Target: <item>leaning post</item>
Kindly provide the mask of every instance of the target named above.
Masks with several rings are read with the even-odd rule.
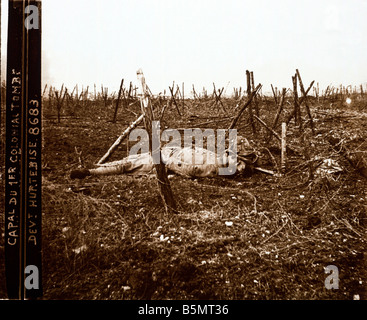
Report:
[[[159,143],[157,147],[155,142],[153,149],[153,126],[154,116],[152,106],[150,102],[147,87],[143,73],[143,72],[140,68],[137,72],[141,95],[140,97],[141,107],[142,112],[144,116],[145,127],[148,133],[149,139],[149,148],[152,158],[156,174],[160,194],[167,213],[172,212],[177,213],[177,206],[170,184],[167,174],[165,165],[162,161],[161,154],[160,145]],[[159,130],[158,128],[154,128],[154,130]]]

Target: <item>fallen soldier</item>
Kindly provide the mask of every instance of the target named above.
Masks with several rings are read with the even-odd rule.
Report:
[[[167,168],[167,172],[190,178],[201,177],[214,177],[220,175],[220,168],[227,168],[231,157],[227,152],[224,156],[220,157],[211,151],[203,148],[162,147],[161,152],[161,159]],[[143,154],[130,155],[124,159],[99,165],[96,169],[85,169],[73,170],[70,175],[71,179],[82,179],[88,176],[99,175],[112,175],[116,174],[143,175],[153,173],[154,166],[152,156],[148,153],[141,153]],[[234,173],[239,174],[250,171],[257,160],[257,153],[253,150],[249,150],[248,140],[244,139],[241,145],[237,145],[237,157],[232,157],[237,161]],[[186,160],[191,158],[191,162]],[[198,158],[200,160],[195,162]]]

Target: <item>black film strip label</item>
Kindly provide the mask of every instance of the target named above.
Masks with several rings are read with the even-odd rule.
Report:
[[[7,74],[6,123],[5,178],[5,253],[6,279],[8,295],[9,299],[21,299],[36,298],[42,296],[42,246],[41,239],[42,221],[41,190],[42,177],[41,168],[42,125],[41,98],[41,1],[29,0],[9,0],[8,27]]]

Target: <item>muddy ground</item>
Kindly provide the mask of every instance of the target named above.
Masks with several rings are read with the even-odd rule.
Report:
[[[70,171],[79,167],[93,168],[120,134],[140,114],[138,103],[118,112],[117,123],[112,123],[114,104],[104,105],[103,101],[89,101],[84,105],[67,105],[63,108],[60,124],[57,120],[55,107],[45,100],[43,119],[43,272],[44,299],[308,299],[367,299],[367,270],[366,229],[367,225],[366,180],[327,140],[330,136],[341,138],[343,146],[351,152],[366,155],[367,145],[367,98],[355,94],[350,105],[335,98],[309,100],[316,131],[312,133],[306,112],[302,105],[303,132],[291,120],[286,140],[295,152],[288,154],[287,171],[281,176],[252,171],[232,177],[189,179],[178,176],[169,177],[179,208],[178,214],[165,213],[154,176],[92,176],[79,181],[69,179]],[[233,99],[223,99],[226,111],[210,100],[186,100],[180,116],[173,104],[167,108],[161,124],[162,128],[227,128],[238,109]],[[278,173],[280,168],[280,155],[279,142],[274,138],[267,144],[268,131],[258,123],[255,135],[249,121],[249,115],[246,110],[236,127],[260,155],[258,166]],[[268,124],[272,123],[277,107],[272,97],[262,97],[259,101],[260,117]],[[334,159],[344,171],[323,176],[316,173],[317,165],[324,159]],[[339,272],[339,288],[328,290],[325,286],[325,267],[335,265]],[[125,140],[109,160],[120,159],[128,154]],[[292,109],[292,98],[288,97],[279,123],[287,118]],[[4,253],[4,219],[2,214],[1,220],[2,234],[0,245],[0,255]],[[0,282],[0,298],[7,297],[3,275]],[[4,260],[0,258],[1,274],[3,274]],[[280,125],[275,130],[280,133]]]

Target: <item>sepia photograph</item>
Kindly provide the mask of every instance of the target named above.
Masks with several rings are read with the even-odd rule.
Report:
[[[367,1],[209,0],[106,0],[1,0],[1,44],[0,299],[149,301],[137,309],[137,315],[222,315],[230,311],[222,301],[282,300],[367,300],[367,292]],[[219,301],[217,305],[191,305],[179,310],[153,308],[149,300]]]

